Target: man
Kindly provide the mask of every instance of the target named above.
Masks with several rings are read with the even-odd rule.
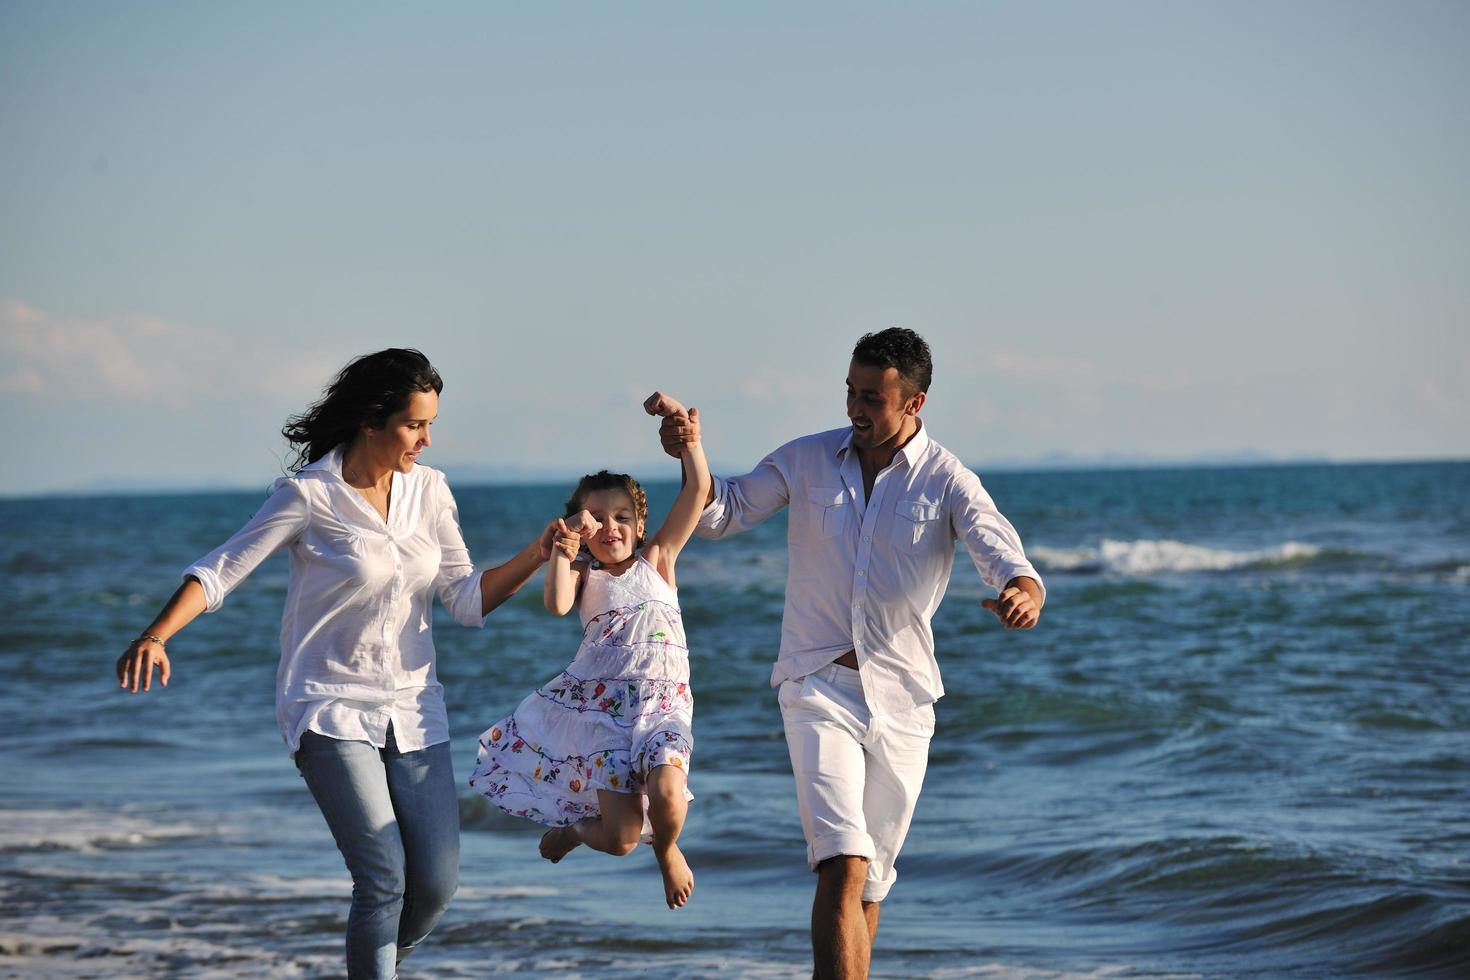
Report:
[[[777,448],[746,476],[714,480],[697,532],[712,539],[749,529],[787,506],[789,567],[780,652],[770,680],[778,693],[811,868],[819,875],[812,913],[812,941],[817,978],[865,978],[883,901],[896,877],[894,862],[905,838],[923,778],[934,720],[932,703],[942,695],[930,621],[947,588],[957,539],[964,542],[983,580],[999,594],[982,602],[1009,630],[1034,627],[1045,598],[1040,578],[1025,557],[1019,537],[972,473],[930,437],[920,418],[933,370],[928,345],[911,330],[893,328],[859,339],[847,375],[847,427],[806,436]],[[665,417],[660,436],[670,454],[697,434],[698,420],[682,413]]]

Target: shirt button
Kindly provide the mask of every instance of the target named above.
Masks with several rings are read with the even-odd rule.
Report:
[[[865,573],[866,574],[864,569],[860,569],[858,572],[858,576],[861,577],[865,577]]]
[[[863,541],[866,542],[870,542],[871,540],[871,536],[867,534],[863,535]]]

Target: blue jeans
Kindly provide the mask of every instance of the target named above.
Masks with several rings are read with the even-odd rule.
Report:
[[[434,928],[458,886],[459,831],[458,808],[449,743],[440,743],[418,751],[399,752],[390,726],[383,750],[363,741],[336,740],[313,732],[303,733],[295,761],[329,826],[353,879],[353,897],[346,930],[346,960],[349,980],[388,980],[396,975],[396,965]]]

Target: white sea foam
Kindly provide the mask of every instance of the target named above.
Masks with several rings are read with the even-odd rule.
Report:
[[[990,980],[1102,980],[1123,975],[1135,975],[1135,968],[1126,966],[1106,966],[1084,971],[1057,971],[999,963],[979,963],[971,966],[939,969],[925,976],[935,980],[958,980],[972,978],[986,978]],[[1147,975],[1158,980],[1198,980],[1203,975],[1194,973],[1157,973],[1151,972]]]
[[[25,932],[9,932],[15,922],[0,926],[0,977],[108,978],[145,978],[185,975],[203,980],[251,977],[310,977],[330,975],[338,968],[338,955],[302,953],[283,954],[264,948],[242,948],[234,942],[224,943],[178,934],[117,938],[99,924],[85,924],[81,927],[33,919],[21,923]]]
[[[1310,558],[1320,554],[1321,548],[1294,541],[1269,548],[1238,551],[1206,547],[1168,539],[1141,539],[1129,541],[1102,539],[1096,547],[1082,546],[1068,549],[1037,546],[1029,549],[1029,554],[1044,570],[1068,571],[1092,569],[1118,574],[1136,576],[1174,572],[1222,571],[1264,563],[1271,563]]]
[[[118,811],[59,810],[53,809],[0,809],[0,853],[41,850],[95,851],[154,845],[170,840],[210,835],[218,832],[218,828],[208,828],[181,822],[161,821],[155,818]]]

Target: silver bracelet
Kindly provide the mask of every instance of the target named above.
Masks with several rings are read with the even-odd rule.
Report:
[[[140,635],[137,639],[138,641],[145,640],[149,640],[154,642],[166,649],[166,645],[163,639],[154,634],[145,632]]]

